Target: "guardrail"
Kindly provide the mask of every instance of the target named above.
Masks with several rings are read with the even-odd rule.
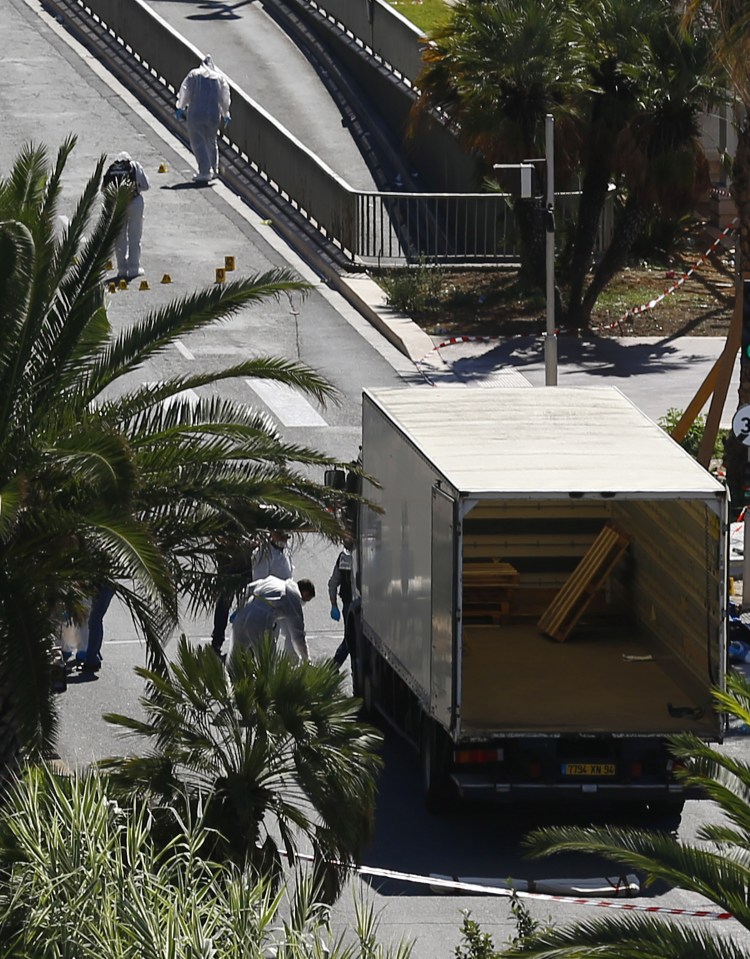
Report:
[[[354,190],[232,81],[232,125],[222,138],[286,201],[351,261],[360,265],[403,265],[428,260],[435,263],[476,264],[518,261],[518,254],[508,198],[498,194],[374,193]],[[69,3],[93,19],[150,72],[174,99],[185,74],[201,62],[203,54],[141,0],[44,0],[63,15]],[[410,69],[408,46],[419,34],[405,19],[396,17],[397,27],[387,35],[398,38],[388,57],[397,59],[400,69]],[[388,6],[376,0],[364,0],[363,9],[377,9]],[[346,8],[358,9],[361,5],[348,2]],[[331,7],[342,0],[325,0]]]
[[[419,29],[384,0],[362,0],[358,2],[346,0],[304,0],[326,17],[340,25],[351,37],[363,44],[369,52],[398,75],[410,86],[414,85],[421,69],[420,43],[424,35]]]

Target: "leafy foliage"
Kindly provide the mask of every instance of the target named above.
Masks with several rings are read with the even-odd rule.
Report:
[[[478,923],[472,918],[469,910],[464,910],[463,914],[461,932],[462,940],[456,948],[454,952],[455,959],[498,959],[500,953],[495,949],[491,934],[482,931]]]
[[[657,211],[673,216],[691,210],[696,199],[707,187],[707,162],[701,151],[699,117],[705,106],[725,97],[711,55],[711,33],[696,25],[691,32],[680,28],[680,12],[672,0],[507,0],[457,0],[449,21],[432,32],[423,52],[424,67],[416,85],[420,92],[414,119],[429,110],[444,114],[465,146],[479,157],[487,174],[495,163],[515,163],[545,154],[545,116],[555,117],[555,190],[580,190],[580,201],[565,274],[566,284],[557,291],[556,308],[560,320],[574,327],[587,326],[597,296],[624,265],[638,235]],[[525,199],[514,203],[526,274],[545,289],[545,220],[541,203]],[[623,206],[607,250],[595,263],[595,240],[611,183],[615,184]],[[546,186],[540,165],[534,186],[535,196],[544,196]]]
[[[330,897],[338,891],[342,871],[334,864],[355,861],[370,833],[375,799],[381,734],[357,720],[358,703],[343,692],[341,674],[328,664],[293,663],[268,642],[257,652],[235,649],[226,669],[210,648],[191,648],[184,636],[166,677],[145,669],[137,670],[148,684],[142,703],[147,719],[141,720],[110,714],[105,718],[150,744],[148,755],[109,759],[103,763],[121,789],[177,812],[180,819],[194,817],[201,810],[214,838],[204,855],[251,866],[259,875],[281,878],[283,850],[292,862],[304,836],[311,845],[318,877]]]
[[[700,827],[694,840],[683,840],[671,834],[631,828],[599,827],[550,827],[533,831],[525,841],[528,852],[535,857],[572,851],[599,855],[644,874],[647,887],[659,881],[696,894],[730,913],[743,929],[750,929],[750,864],[747,853],[750,837],[750,764],[711,747],[693,734],[684,733],[670,740],[678,776],[685,784],[699,787],[723,815]],[[541,931],[504,955],[572,959],[594,954],[609,959],[628,959],[637,955],[651,959],[684,959],[689,956],[729,959],[745,955],[745,946],[729,936],[715,936],[708,927],[686,926],[655,914],[622,915],[584,921],[559,929]],[[750,724],[750,682],[738,672],[729,673],[725,691],[715,690],[716,707],[741,724]]]
[[[307,286],[286,270],[277,270],[200,290],[147,314],[117,334],[110,326],[103,284],[107,264],[129,200],[127,189],[107,191],[101,206],[100,183],[106,158],[100,157],[65,229],[58,231],[58,209],[65,166],[76,140],[66,139],[51,165],[44,147],[28,145],[21,150],[8,176],[0,180],[0,733],[0,763],[7,762],[21,744],[31,750],[50,748],[55,736],[55,713],[50,691],[49,649],[63,611],[74,616],[102,582],[113,586],[130,609],[147,642],[154,666],[162,663],[162,645],[177,621],[178,595],[187,594],[194,606],[208,602],[222,590],[212,567],[217,542],[241,540],[259,527],[310,528],[335,536],[339,526],[326,508],[328,491],[309,478],[309,467],[336,463],[315,450],[286,442],[268,418],[239,404],[212,397],[191,404],[180,394],[235,377],[263,378],[295,386],[321,402],[336,400],[335,390],[314,371],[297,362],[261,357],[228,367],[177,376],[155,385],[124,386],[122,381],[180,337],[226,319],[263,300]]]
[[[220,956],[224,959],[265,959],[268,955],[291,959],[408,959],[409,945],[386,948],[377,939],[377,924],[372,908],[361,897],[355,898],[356,925],[352,936],[334,938],[329,931],[329,910],[317,900],[310,874],[295,872],[288,888],[274,890],[266,879],[203,859],[198,853],[210,840],[206,824],[199,819],[177,823],[173,841],[164,849],[153,839],[151,815],[139,801],[121,807],[112,799],[106,780],[95,771],[70,777],[56,775],[48,766],[26,769],[13,787],[0,814],[0,956],[4,959],[58,959],[75,956],[79,959],[150,959],[169,955],[173,959]]]
[[[705,429],[706,419],[705,415],[699,414],[694,421],[681,444],[684,449],[696,458]],[[658,419],[657,424],[668,433],[671,433],[681,419],[683,411],[673,407],[668,409],[666,414]],[[713,450],[713,458],[721,459],[723,455],[724,441],[727,433],[727,429],[718,431]]]
[[[442,269],[430,266],[421,261],[415,269],[395,270],[382,275],[380,281],[385,291],[387,305],[395,309],[410,314],[415,312],[426,313],[435,313],[440,311],[445,295],[445,274]]]

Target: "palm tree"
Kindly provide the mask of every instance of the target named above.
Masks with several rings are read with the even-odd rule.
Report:
[[[556,118],[556,189],[582,190],[565,274],[568,278],[565,317],[559,290],[556,303],[560,319],[577,328],[586,326],[599,293],[624,263],[635,239],[653,209],[689,209],[705,183],[705,160],[699,148],[698,113],[719,96],[709,66],[707,37],[682,32],[671,0],[458,0],[449,23],[435,31],[423,53],[425,66],[416,86],[421,90],[416,112],[437,108],[449,116],[462,143],[480,155],[486,166],[543,156],[544,116],[551,112]],[[515,211],[524,250],[525,268],[533,280],[544,288],[544,216],[536,201],[516,200]],[[625,205],[614,240],[586,290],[600,217],[612,182],[616,182]]]
[[[55,712],[50,690],[49,648],[63,610],[74,614],[102,582],[113,585],[132,611],[156,665],[176,619],[178,592],[193,587],[197,603],[219,590],[210,566],[217,539],[244,536],[257,525],[306,526],[333,534],[335,522],[325,508],[326,490],[306,477],[310,464],[331,464],[330,458],[284,440],[266,418],[235,404],[209,398],[191,406],[177,394],[233,377],[260,377],[294,385],[322,402],[336,397],[333,390],[317,373],[298,363],[262,358],[153,385],[122,389],[119,382],[176,339],[271,297],[306,287],[288,271],[277,270],[199,291],[148,314],[115,336],[109,324],[102,280],[128,202],[127,191],[108,192],[98,210],[104,156],[99,160],[62,235],[55,232],[62,177],[76,138],[65,140],[51,166],[44,147],[24,146],[7,177],[0,180],[0,692],[0,766],[19,748],[48,749],[55,739]]]
[[[197,956],[220,956],[224,959],[262,959],[270,955],[294,959],[325,956],[337,959],[408,959],[409,946],[384,947],[377,940],[377,922],[372,909],[355,897],[356,927],[345,937],[333,938],[328,925],[329,911],[316,900],[310,876],[298,870],[285,889],[276,892],[269,881],[241,873],[236,867],[206,861],[194,854],[207,840],[207,827],[199,820],[184,823],[174,843],[166,850],[153,840],[153,820],[143,803],[120,807],[109,792],[107,780],[94,770],[71,777],[57,775],[45,765],[26,769],[12,786],[0,813],[0,955],[5,959],[57,959],[61,956],[120,958],[170,956],[174,959],[193,959]]]
[[[602,856],[645,874],[647,885],[659,881],[698,894],[732,915],[745,930],[750,929],[750,863],[747,852],[750,841],[750,764],[714,749],[689,733],[672,738],[672,752],[677,762],[679,778],[687,784],[700,787],[722,815],[715,822],[701,827],[695,841],[683,841],[671,834],[637,829],[606,827],[565,827],[537,829],[524,842],[530,854],[536,857],[568,851],[584,852]],[[714,936],[705,928],[689,926],[654,914],[621,914],[536,934],[521,947],[504,952],[507,957],[520,955],[560,959],[595,955],[608,959],[625,959],[636,955],[649,959],[684,959],[689,956],[728,959],[745,955],[747,949],[729,937]],[[727,677],[727,692],[715,691],[716,707],[743,724],[750,724],[750,682],[735,671]]]
[[[257,652],[235,650],[226,669],[209,648],[192,648],[183,636],[167,676],[141,668],[136,671],[146,680],[147,690],[141,700],[147,718],[142,720],[111,714],[104,718],[151,744],[146,756],[115,757],[101,763],[122,790],[148,800],[157,808],[178,809],[177,823],[205,808],[204,821],[216,840],[202,855],[251,867],[260,875],[281,879],[283,851],[292,862],[303,838],[310,844],[322,886],[329,898],[337,893],[342,875],[340,866],[358,858],[370,833],[376,792],[376,776],[381,764],[377,754],[382,738],[378,731],[357,721],[358,703],[343,692],[341,674],[328,664],[293,663],[269,641]]]

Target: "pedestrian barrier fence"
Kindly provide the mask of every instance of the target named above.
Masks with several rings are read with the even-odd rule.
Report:
[[[232,95],[232,125],[221,134],[227,145],[349,261],[364,266],[387,266],[423,263],[480,264],[511,263],[519,261],[519,248],[509,196],[496,193],[381,193],[355,190],[230,80]],[[204,54],[186,40],[142,0],[45,0],[45,5],[64,20],[72,8],[104,29],[123,49],[155,77],[172,104],[184,76],[201,62]],[[414,71],[418,55],[419,32],[402,17],[386,21],[388,5],[375,0],[365,0],[364,14],[388,29],[376,43],[375,56],[383,58],[387,40],[389,62],[404,73]],[[569,215],[578,203],[578,194],[560,194],[556,199],[559,216]],[[612,205],[609,201],[600,227],[598,248],[611,233]],[[351,12],[361,5],[346,3]],[[341,5],[327,0],[329,8]]]

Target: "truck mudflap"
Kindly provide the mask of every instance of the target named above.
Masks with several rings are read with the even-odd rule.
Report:
[[[630,801],[644,803],[678,804],[688,798],[699,798],[701,794],[697,789],[685,789],[675,775],[675,764],[665,740],[658,738],[617,738],[579,738],[510,739],[489,744],[463,745],[454,748],[450,777],[460,796],[467,799],[506,801],[539,800],[555,797],[571,801]]]

